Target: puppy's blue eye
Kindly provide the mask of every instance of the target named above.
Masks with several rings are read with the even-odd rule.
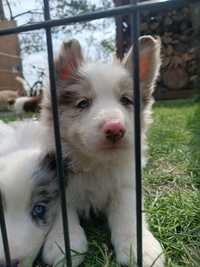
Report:
[[[32,212],[32,216],[36,218],[41,220],[45,218],[44,217],[46,212],[46,206],[43,204],[38,204],[34,206]]]
[[[84,99],[80,101],[76,104],[76,106],[77,108],[84,109],[88,108],[90,105],[90,100],[88,99]]]

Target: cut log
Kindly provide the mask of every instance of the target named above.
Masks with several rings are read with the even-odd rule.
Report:
[[[159,86],[158,91],[160,90],[175,97],[179,94],[183,97],[182,91],[189,90],[199,86],[200,80],[200,40],[199,36],[200,30],[200,22],[199,18],[200,12],[200,3],[196,4],[191,4],[188,0],[188,5],[185,7],[172,10],[162,10],[158,13],[150,10],[142,12],[140,17],[141,27],[141,35],[148,35],[148,34],[160,36],[162,45],[162,58],[161,73],[157,85]],[[124,41],[118,42],[118,46],[126,52],[129,48],[131,44],[130,41],[130,30],[121,23],[122,27],[121,31],[126,40]],[[114,0],[114,2],[119,2],[121,5],[131,1],[129,0]],[[128,16],[124,16],[125,25],[130,25]],[[123,34],[125,30],[126,34]]]
[[[163,60],[162,64],[162,68],[166,68],[170,63],[170,57],[164,57]]]
[[[183,89],[186,85],[187,87],[188,80],[189,82],[189,77],[187,73],[184,69],[180,67],[175,67],[177,68],[170,68],[163,72],[163,82],[166,87],[172,90],[178,90]]]
[[[180,66],[180,67],[184,65],[185,65],[185,63],[182,57],[177,55],[171,58],[170,66],[172,70],[173,69],[175,68],[175,69]]]
[[[164,25],[167,26],[174,24],[173,23],[173,21],[169,16],[165,18],[164,21]]]
[[[172,56],[174,52],[173,46],[172,45],[168,45],[165,51],[166,55],[168,56]]]
[[[173,39],[172,36],[167,33],[165,33],[162,38],[162,42],[165,44],[170,44],[171,43]]]

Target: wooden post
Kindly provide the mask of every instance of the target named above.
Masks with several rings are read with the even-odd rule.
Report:
[[[3,6],[2,0],[0,0],[0,20],[5,20],[6,19],[5,16]]]
[[[22,76],[22,66],[21,62],[20,51],[19,42],[17,34],[13,34],[15,35],[2,36],[0,39],[0,91],[3,90],[11,90],[18,91],[22,96],[24,93],[24,91],[20,82],[19,83],[16,79],[17,76]],[[2,20],[4,21],[0,21],[0,28],[16,27],[16,22],[13,20],[10,21],[6,20]]]
[[[117,53],[117,57],[121,59],[125,56],[124,55],[128,50],[130,46],[130,20],[129,16],[120,16],[116,17],[116,43]],[[116,7],[118,6],[130,4],[130,0],[113,0],[114,3]]]

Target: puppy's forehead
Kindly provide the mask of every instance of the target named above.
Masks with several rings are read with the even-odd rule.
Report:
[[[104,88],[112,90],[114,88],[119,86],[121,82],[125,81],[128,79],[130,79],[130,75],[128,71],[120,64],[116,64],[96,63],[90,63],[92,64],[87,64],[83,65],[80,71],[88,80],[91,83],[92,87],[98,91],[99,88]]]

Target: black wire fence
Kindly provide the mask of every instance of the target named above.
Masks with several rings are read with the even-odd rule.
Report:
[[[159,12],[159,10],[170,9],[175,9],[190,3],[198,2],[198,0],[153,0],[141,2],[137,0],[131,0],[131,4],[105,10],[97,11],[64,18],[51,20],[50,15],[49,0],[44,0],[44,21],[37,23],[10,28],[2,29],[0,31],[0,36],[14,34],[41,29],[46,30],[46,35],[48,58],[49,74],[51,97],[55,140],[56,152],[57,168],[57,172],[59,179],[60,195],[60,199],[62,214],[63,229],[65,246],[66,263],[67,267],[72,267],[72,263],[70,249],[70,244],[68,226],[68,221],[66,205],[66,201],[64,177],[64,172],[62,156],[62,148],[60,136],[58,105],[56,90],[56,84],[52,41],[51,28],[64,25],[68,25],[76,23],[85,22],[99,19],[113,17],[121,15],[131,15],[131,39],[134,46],[134,55],[133,59],[134,71],[133,75],[134,83],[134,97],[135,101],[134,110],[135,108],[134,117],[135,141],[135,145],[134,149],[135,153],[135,170],[134,170],[136,178],[136,215],[137,219],[136,223],[137,231],[137,267],[143,267],[142,246],[142,204],[141,153],[141,143],[140,100],[140,86],[139,75],[140,71],[139,60],[139,46],[138,39],[140,34],[139,25],[139,14],[147,10]],[[0,194],[0,224],[5,257],[5,262],[7,267],[11,267],[11,256],[9,250],[9,246],[6,229],[2,200]],[[65,171],[65,178],[67,174]]]

